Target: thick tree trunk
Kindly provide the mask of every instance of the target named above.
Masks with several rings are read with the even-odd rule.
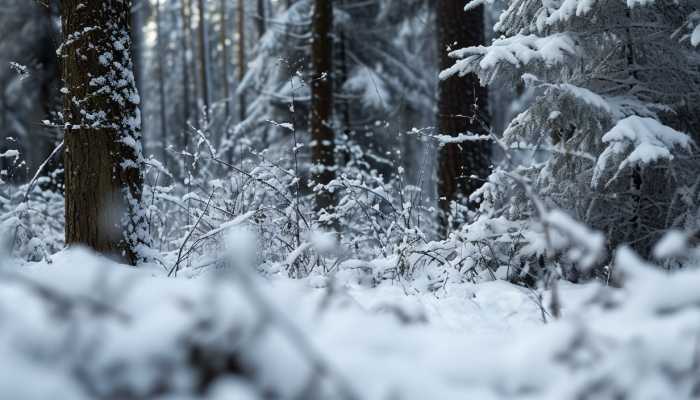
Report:
[[[332,0],[315,0],[312,25],[312,71],[310,120],[313,178],[321,187],[316,196],[316,205],[318,210],[332,211],[335,201],[333,193],[327,189],[327,185],[335,178],[335,138],[332,126],[333,110],[333,46],[331,33],[333,24],[333,5]]]
[[[459,144],[447,144],[440,149],[438,157],[438,188],[441,234],[445,237],[452,228],[449,223],[451,203],[461,198],[467,200],[471,194],[481,186],[489,173],[490,147],[487,141],[470,141]],[[439,82],[438,107],[438,127],[441,134],[455,135],[468,133],[487,134],[489,122],[488,118],[487,89],[481,86],[478,79],[473,73],[464,77],[455,77]],[[484,14],[482,6],[468,12],[464,11],[465,0],[436,0],[437,13],[438,47],[440,54],[440,70],[453,66],[454,60],[448,57],[448,50],[483,44],[484,40]]]
[[[140,204],[142,186],[139,99],[133,75],[129,29],[129,13],[131,1],[120,0],[87,1],[83,0],[61,0],[62,28],[64,39],[60,55],[62,75],[66,89],[64,100],[65,136],[65,186],[66,208],[65,240],[67,245],[81,244],[133,264],[137,261],[136,246],[146,238]]]
[[[238,0],[237,6],[238,28],[238,61],[237,59],[238,67],[238,85],[242,82],[246,72],[246,57],[245,12],[245,0]],[[245,93],[240,93],[238,102],[239,116],[239,121],[245,120],[247,113],[247,107]]]

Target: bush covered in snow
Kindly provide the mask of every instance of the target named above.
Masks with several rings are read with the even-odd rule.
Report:
[[[398,285],[386,281],[372,288],[338,274],[319,279],[292,280],[257,277],[244,250],[253,238],[238,227],[221,255],[222,265],[195,279],[168,279],[157,266],[131,269],[78,249],[55,254],[48,263],[23,264],[3,256],[0,283],[0,392],[6,398],[135,399],[426,399],[686,399],[697,398],[700,383],[698,270],[661,273],[627,249],[618,250],[614,266],[625,282],[624,290],[593,283],[584,285],[560,284],[556,291],[533,290],[498,281],[474,284],[451,280],[431,292],[420,286],[420,279]],[[555,320],[550,305],[557,300],[562,317]]]

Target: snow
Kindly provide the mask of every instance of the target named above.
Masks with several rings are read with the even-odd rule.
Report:
[[[466,142],[473,141],[484,141],[493,140],[490,136],[474,134],[469,133],[467,134],[461,133],[453,136],[451,135],[438,135],[430,136],[438,141],[441,146],[448,144],[453,144]]]
[[[696,26],[695,26],[691,34],[690,40],[692,46],[698,46],[699,43],[700,45],[700,25]]]
[[[569,247],[568,255],[570,259],[577,261],[584,268],[590,268],[605,255],[605,238],[603,234],[592,230],[576,221],[565,213],[559,210],[551,210],[544,217],[544,221],[551,226],[554,230],[558,231],[559,235],[550,238],[552,247],[558,249]]]
[[[655,258],[660,259],[682,256],[689,251],[688,235],[678,230],[671,230],[665,234],[659,242],[655,246],[653,252]]]
[[[490,46],[477,46],[456,50],[450,53],[451,57],[458,59],[453,66],[440,73],[440,78],[445,79],[454,75],[462,76],[472,72],[479,72],[495,70],[500,64],[506,63],[518,68],[537,62],[542,63],[547,66],[552,66],[564,62],[568,56],[575,54],[576,43],[568,34],[558,33],[543,37],[532,35],[524,35],[520,34],[505,38],[495,39]]]
[[[604,97],[599,95],[588,89],[570,84],[560,84],[556,85],[560,90],[565,91],[569,93],[578,98],[586,103],[599,108],[603,110],[608,112],[612,112],[613,110],[609,103]]]
[[[18,159],[20,156],[20,154],[18,150],[12,149],[11,150],[7,150],[4,152],[0,153],[0,158],[13,158]]]
[[[603,136],[602,141],[608,146],[599,157],[594,171],[593,184],[595,186],[604,172],[611,157],[621,154],[627,154],[618,166],[618,172],[630,166],[647,165],[662,160],[670,160],[674,158],[672,152],[678,148],[688,151],[693,143],[689,136],[665,125],[653,118],[635,116],[631,116],[621,120],[609,131]]]
[[[558,23],[565,22],[575,16],[583,16],[590,12],[595,4],[599,0],[565,0],[559,3],[553,2],[544,3],[549,6],[549,15],[545,21],[546,25],[552,25]],[[541,26],[539,30],[544,30]],[[554,7],[550,8],[552,4]]]
[[[0,271],[0,319],[4,327],[0,334],[0,392],[13,399],[45,399],[48,395],[76,399],[119,393],[150,398],[261,399],[264,391],[276,398],[340,398],[349,390],[359,399],[467,399],[578,399],[584,393],[599,389],[601,400],[608,393],[624,393],[627,399],[665,398],[690,399],[693,382],[697,382],[694,360],[697,333],[700,329],[700,271],[689,271],[667,274],[652,269],[628,249],[619,250],[616,261],[629,283],[623,291],[594,285],[559,284],[563,318],[555,321],[546,310],[550,293],[520,287],[501,281],[476,284],[453,282],[436,291],[422,291],[410,282],[385,281],[374,288],[330,276],[326,288],[318,288],[312,279],[292,280],[276,275],[263,280],[241,270],[244,275],[228,275],[213,269],[195,279],[166,279],[155,269],[127,268],[81,250],[64,251],[52,257],[52,264],[5,265]],[[197,373],[189,363],[192,345],[208,351],[211,362],[223,362],[224,355],[234,355],[247,374],[224,370],[207,393],[196,392]],[[240,244],[249,240],[236,233],[230,241]],[[172,395],[154,396],[160,386]],[[553,215],[550,221],[567,221],[565,217]],[[84,382],[91,382],[93,393],[88,392]],[[307,392],[317,379],[319,386]]]

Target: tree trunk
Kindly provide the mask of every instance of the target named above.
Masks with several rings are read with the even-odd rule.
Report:
[[[229,73],[229,62],[230,64],[228,48],[228,15],[227,0],[221,0],[220,4],[221,20],[221,27],[220,32],[221,32],[222,60],[222,69],[224,90],[225,112],[225,117],[227,124],[231,114],[230,84]]]
[[[333,109],[333,61],[333,46],[331,33],[333,22],[333,7],[332,0],[315,0],[312,24],[312,61],[310,127],[312,143],[312,171],[315,182],[321,186],[316,195],[316,206],[319,211],[325,210],[331,212],[335,202],[334,194],[326,187],[335,177],[335,139],[332,127]]]
[[[238,28],[238,85],[242,82],[246,72],[246,56],[245,23],[245,0],[238,0],[237,6]],[[239,121],[245,120],[247,113],[246,97],[244,93],[240,93],[239,98]]]
[[[143,161],[141,153],[139,98],[133,74],[129,28],[130,1],[116,0],[90,1],[80,0],[61,0],[62,29],[64,40],[60,54],[63,80],[67,91],[64,98],[65,138],[65,240],[67,245],[87,245],[95,250],[132,264],[137,261],[136,246],[145,241],[146,237],[140,203],[143,177],[141,168]]]
[[[188,134],[191,105],[190,86],[190,66],[189,53],[191,48],[190,43],[191,36],[190,29],[191,25],[190,18],[190,8],[188,0],[181,0],[180,9],[182,25],[181,37],[182,53],[183,94],[183,122],[182,143],[183,149],[186,149],[188,145]]]
[[[208,33],[207,20],[207,16],[205,4],[205,0],[198,0],[199,26],[198,34],[199,34],[200,75],[202,90],[202,98],[204,109],[204,117],[207,118],[207,116],[210,111],[210,97],[209,48]]]
[[[266,30],[266,22],[265,7],[264,0],[257,0],[257,23],[258,37],[262,37]]]
[[[349,78],[349,74],[347,50],[347,36],[345,27],[339,30],[337,48],[336,73],[334,77],[336,87],[342,88]],[[351,104],[349,99],[346,95],[343,99],[339,100],[339,110],[342,117],[343,130],[342,147],[338,151],[340,156],[341,162],[345,165],[350,162],[350,155],[348,143],[352,130]],[[341,7],[344,7],[346,3],[344,0],[340,0],[337,4]]]
[[[446,237],[451,229],[449,218],[452,202],[462,199],[468,201],[470,195],[481,186],[489,174],[490,146],[487,141],[471,141],[458,144],[447,144],[440,149],[438,157],[438,199],[440,214],[441,236]],[[467,133],[486,134],[489,126],[487,96],[487,89],[481,86],[476,75],[470,74],[463,77],[453,77],[439,82],[438,105],[438,126],[440,133],[454,136]],[[438,47],[440,54],[440,71],[450,67],[455,61],[448,56],[449,49],[456,49],[483,44],[484,40],[484,13],[482,5],[468,12],[464,11],[465,0],[436,0],[437,13]]]
[[[8,114],[6,105],[7,103],[6,95],[5,86],[4,82],[0,82],[0,154],[8,150],[7,148],[8,122]],[[0,171],[6,171],[9,167],[9,159],[0,156]],[[4,176],[0,175],[0,182],[3,182],[3,177]]]
[[[162,25],[160,4],[160,0],[156,0],[155,6],[156,22],[158,73],[158,83],[160,106],[160,111],[161,141],[162,160],[167,166],[167,155],[166,150],[168,145],[167,134],[168,128],[167,124],[165,82],[164,43],[165,38],[162,29]]]

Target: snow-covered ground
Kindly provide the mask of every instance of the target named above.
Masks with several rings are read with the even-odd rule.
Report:
[[[618,260],[629,280],[625,290],[595,285],[558,284],[563,316],[557,320],[548,314],[550,291],[540,300],[537,292],[498,281],[478,284],[450,283],[433,292],[422,292],[409,282],[387,281],[373,288],[329,278],[294,280],[278,277],[263,277],[241,270],[209,270],[194,278],[167,278],[157,269],[123,267],[77,249],[53,255],[51,264],[18,265],[6,260],[0,271],[0,396],[9,399],[152,399],[265,399],[540,399],[691,399],[700,395],[700,272],[678,272],[669,276],[647,268],[625,250]]]

